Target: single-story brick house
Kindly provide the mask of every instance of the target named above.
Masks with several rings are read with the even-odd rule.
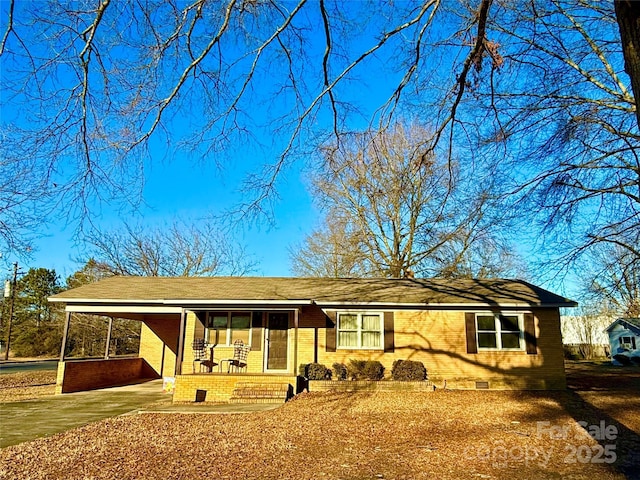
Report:
[[[290,383],[294,390],[299,364],[315,362],[331,367],[334,362],[348,363],[350,359],[379,360],[389,373],[395,359],[422,361],[426,367],[431,381],[452,388],[564,389],[565,379],[559,308],[576,306],[575,302],[523,281],[498,279],[485,280],[322,278],[219,277],[197,278],[135,277],[117,276],[51,296],[50,301],[66,304],[67,326],[74,314],[92,314],[139,320],[142,324],[139,363],[132,367],[95,364],[81,367],[61,360],[58,383],[60,392],[81,388],[62,386],[79,377],[103,378],[118,377],[117,372],[131,367],[139,373],[175,377],[174,400],[193,401],[197,393],[208,392],[207,400],[222,400],[229,396],[239,378],[253,383],[267,378]],[[193,372],[192,341],[200,337],[213,347],[214,362],[232,356],[234,340],[241,339],[250,346],[245,373],[229,375],[216,369],[211,373]],[[71,371],[84,367],[85,374]]]

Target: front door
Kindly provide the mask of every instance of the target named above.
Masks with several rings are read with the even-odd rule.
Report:
[[[267,370],[286,371],[288,366],[288,339],[289,317],[289,313],[269,312],[268,317],[266,336],[266,360]]]

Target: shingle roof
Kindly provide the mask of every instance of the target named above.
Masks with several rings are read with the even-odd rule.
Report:
[[[615,325],[619,324],[623,324],[624,327],[635,332],[636,334],[640,334],[640,318],[631,318],[628,317],[624,318],[618,318],[607,327],[606,331],[610,331]]]
[[[467,305],[471,304],[525,306],[576,306],[575,302],[520,280],[493,279],[489,280],[458,279],[454,280],[433,279],[329,278],[258,277],[138,277],[115,276],[54,295],[49,300],[73,304],[154,303],[182,304],[186,306],[208,301],[229,302],[255,301],[315,303],[322,305],[359,303],[366,304],[430,305]]]

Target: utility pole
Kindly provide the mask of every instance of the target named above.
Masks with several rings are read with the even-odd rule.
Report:
[[[4,358],[4,360],[8,360],[10,347],[11,333],[13,315],[14,307],[15,295],[17,280],[18,266],[18,262],[14,262],[14,268],[13,279],[11,285],[9,315],[7,325],[6,348]]]

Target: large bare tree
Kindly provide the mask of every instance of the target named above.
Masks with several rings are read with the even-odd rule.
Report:
[[[291,253],[296,272],[311,275],[362,275],[399,277],[414,274],[448,276],[490,276],[508,271],[504,259],[508,248],[500,234],[505,218],[493,210],[490,180],[470,171],[462,173],[456,162],[424,154],[425,142],[429,142],[430,132],[422,126],[397,124],[387,130],[356,134],[345,137],[337,144],[326,147],[314,178],[314,194],[318,204],[326,208],[325,226],[305,239],[307,244]]]
[[[426,160],[435,154],[454,164],[459,151],[466,151],[464,162],[482,162],[507,167],[503,184],[522,197],[522,216],[541,211],[540,222],[549,232],[572,232],[556,245],[571,256],[602,242],[618,243],[636,255],[638,229],[638,153],[637,88],[634,96],[629,74],[637,84],[638,7],[633,3],[584,0],[367,2],[247,0],[171,2],[47,1],[32,9],[30,3],[12,0],[0,3],[4,29],[1,38],[3,155],[8,166],[27,158],[36,165],[34,180],[16,190],[22,198],[56,200],[49,205],[80,219],[89,214],[101,198],[135,203],[141,192],[144,169],[160,146],[169,145],[168,154],[186,154],[195,159],[224,162],[223,152],[232,155],[262,140],[278,152],[254,167],[245,187],[252,191],[243,212],[259,211],[276,191],[281,173],[290,163],[314,147],[373,122],[376,129],[390,125],[396,115],[419,118],[430,125],[431,134],[422,151]],[[34,202],[16,202],[11,194],[0,199],[1,220],[15,233]]]
[[[500,36],[504,45],[498,48],[507,67],[482,76],[475,88],[484,112],[492,110],[496,113],[481,131],[490,148],[483,152],[490,159],[500,156],[505,169],[504,181],[521,200],[519,208],[530,229],[533,220],[537,222],[554,265],[570,265],[578,256],[600,244],[618,245],[629,252],[631,257],[640,258],[640,135],[634,114],[637,107],[625,73],[612,4],[599,2],[550,1],[507,4],[496,8],[496,17],[491,20],[490,29]]]
[[[636,258],[626,249],[618,245],[610,245],[604,244],[591,251],[589,256],[583,259],[583,266],[581,276],[583,287],[583,295],[587,303],[605,306],[614,316],[640,317],[640,261]]]
[[[633,0],[614,0],[616,17],[619,27],[623,54],[625,61],[625,69],[631,80],[632,89],[634,94],[636,107],[636,115],[638,126],[640,126],[640,2]]]
[[[93,259],[94,272],[98,271],[102,275],[175,276],[247,275],[255,268],[255,260],[245,251],[245,247],[217,222],[208,220],[203,220],[192,224],[182,221],[175,221],[170,224],[153,227],[126,224],[120,229],[109,232],[99,231],[90,232],[85,238],[89,246],[89,254]]]
[[[343,217],[336,211],[329,211],[325,216],[326,221],[305,237],[301,243],[289,246],[289,253],[292,273],[297,276],[326,277],[338,278],[343,277],[365,277],[371,269],[362,248],[359,232],[354,229],[347,219]]]

